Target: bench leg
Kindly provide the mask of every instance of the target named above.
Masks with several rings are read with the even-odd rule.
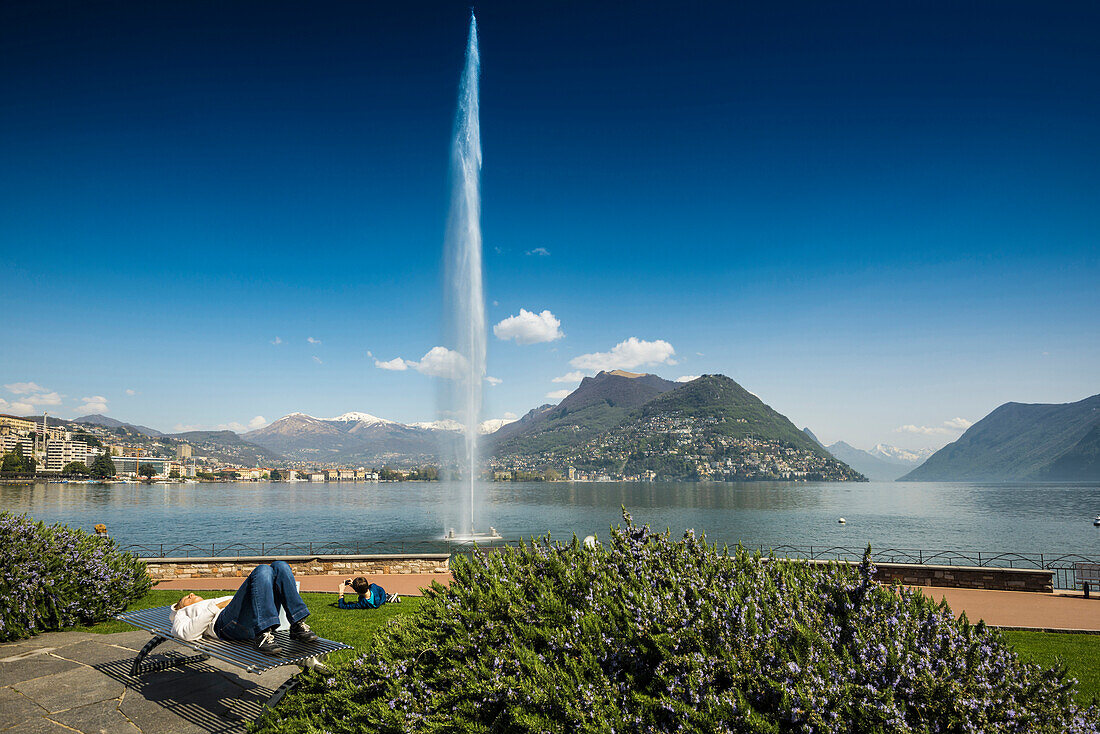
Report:
[[[1085,582],[1083,584],[1084,596],[1087,600],[1090,596],[1090,590],[1089,583]]]
[[[143,662],[145,657],[156,647],[168,639],[160,636],[154,636],[142,649],[134,660],[130,670],[130,675],[136,677],[143,673],[160,671],[194,662],[200,662],[209,659],[209,655],[201,654],[185,657],[174,657],[152,662]]]

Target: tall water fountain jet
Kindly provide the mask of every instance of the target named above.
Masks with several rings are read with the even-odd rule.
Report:
[[[476,19],[471,13],[465,65],[460,84],[451,155],[451,199],[445,242],[447,269],[447,316],[452,344],[457,354],[447,413],[463,427],[464,451],[459,461],[460,473],[468,484],[469,507],[462,530],[467,539],[475,536],[477,482],[480,471],[478,445],[483,383],[486,373],[486,316],[483,292],[480,181],[482,159],[479,123],[479,82],[480,66]]]

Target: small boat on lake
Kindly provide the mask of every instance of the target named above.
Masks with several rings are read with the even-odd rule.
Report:
[[[1094,520],[1094,526],[1100,526],[1100,515],[1097,515]]]

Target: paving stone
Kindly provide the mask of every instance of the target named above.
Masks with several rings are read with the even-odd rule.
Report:
[[[52,646],[43,646],[39,644],[10,648],[4,651],[0,656],[0,663],[9,663],[40,655],[47,655],[59,649]]]
[[[71,661],[59,659],[48,654],[37,654],[6,662],[0,663],[0,687],[28,681],[36,678],[60,673],[80,667],[80,665]]]
[[[92,665],[125,661],[129,664],[135,656],[131,650],[102,643],[95,640],[87,640],[64,646],[53,650],[52,655],[71,661]]]
[[[106,700],[119,698],[125,689],[123,684],[90,667],[80,666],[73,669],[13,685],[12,687],[48,710],[54,712]]]
[[[147,700],[133,691],[126,691],[119,709],[127,718],[136,723],[144,734],[190,734],[235,733],[244,731],[244,722],[226,719],[214,712],[203,708],[193,701],[170,698],[160,701]]]
[[[40,717],[27,720],[11,728],[4,730],[4,734],[71,734],[71,730],[67,729],[61,725],[44,718]]]
[[[118,701],[108,700],[72,709],[63,712],[51,714],[48,718],[85,734],[141,734],[140,730],[131,723],[119,710]]]
[[[95,638],[102,643],[126,648],[138,651],[153,638],[149,632],[142,630],[131,631],[99,635],[95,635]],[[164,643],[156,649],[164,647],[169,643]]]
[[[4,729],[34,717],[42,717],[47,711],[13,689],[9,688],[0,688],[0,729]]]

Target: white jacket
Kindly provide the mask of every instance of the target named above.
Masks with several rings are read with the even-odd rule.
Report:
[[[170,610],[170,619],[172,623],[172,634],[178,638],[190,641],[197,641],[203,636],[218,639],[214,631],[214,624],[222,609],[217,606],[220,602],[231,600],[233,596],[224,596],[218,598],[200,601],[178,610],[174,609]]]

